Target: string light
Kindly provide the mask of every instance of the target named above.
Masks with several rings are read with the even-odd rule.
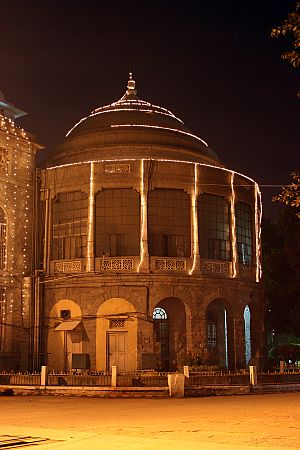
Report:
[[[93,264],[92,260],[94,255],[93,248],[93,228],[94,206],[94,164],[95,163],[91,162],[90,167],[90,180],[89,203],[89,207],[88,214],[89,218],[88,227],[88,231],[87,254],[87,271],[89,272],[93,270]]]
[[[145,243],[147,238],[146,234],[147,214],[147,200],[146,195],[144,189],[144,159],[142,159],[140,165],[140,187],[141,209],[141,224],[140,247],[140,260],[137,271],[139,272],[144,260],[145,251],[144,247],[144,243]]]
[[[194,167],[194,188],[191,199],[192,208],[192,212],[193,234],[193,264],[191,269],[188,275],[192,275],[194,271],[196,266],[196,262],[198,254],[198,230],[197,209],[198,187],[198,181],[197,164],[195,164]]]
[[[232,276],[234,279],[237,275],[237,257],[236,238],[236,231],[235,210],[235,197],[234,182],[234,178],[235,172],[232,172],[231,175],[231,227],[232,249]]]

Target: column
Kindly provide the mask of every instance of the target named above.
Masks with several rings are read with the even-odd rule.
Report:
[[[194,165],[194,185],[191,194],[191,208],[190,212],[191,216],[191,245],[192,265],[191,269],[189,273],[191,275],[196,272],[199,273],[200,271],[200,257],[199,253],[198,230],[198,208],[197,204],[198,196],[198,165],[196,162]]]
[[[148,164],[143,158],[140,162],[140,261],[138,267],[138,272],[149,272],[149,260],[147,232],[147,201],[148,189],[147,182],[145,182],[146,177],[145,174],[145,169],[149,163]]]
[[[94,260],[95,262],[94,253],[94,215],[95,217],[94,211],[95,207],[94,188],[94,162],[91,162],[90,171],[89,199],[88,206],[88,227],[87,244],[86,267],[86,272],[94,272]]]
[[[231,188],[230,206],[231,228],[231,234],[232,256],[232,278],[235,278],[237,275],[237,254],[236,233],[235,211],[235,197],[234,182],[234,178],[235,172],[231,172],[231,182],[230,180]]]

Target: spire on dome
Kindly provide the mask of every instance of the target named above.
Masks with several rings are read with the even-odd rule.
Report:
[[[128,100],[139,100],[137,93],[136,85],[135,81],[132,76],[132,72],[129,72],[129,77],[126,91],[122,98],[120,99],[121,101]]]
[[[135,80],[133,80],[132,76],[132,72],[129,72],[129,79],[128,81],[126,94],[129,96],[130,95],[136,95],[137,93],[137,91],[135,87]]]

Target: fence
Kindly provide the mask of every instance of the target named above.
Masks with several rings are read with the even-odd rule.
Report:
[[[168,387],[168,372],[144,371],[122,372],[95,372],[73,373],[47,373],[45,365],[41,373],[24,373],[0,372],[0,385],[33,386],[79,386],[102,387],[114,386],[123,387]],[[270,373],[258,373],[251,377],[248,371],[232,372],[190,372],[185,367],[185,386],[189,387],[196,386],[246,386],[251,384],[266,385],[283,384],[300,383],[300,371],[287,371],[283,373],[274,372]]]

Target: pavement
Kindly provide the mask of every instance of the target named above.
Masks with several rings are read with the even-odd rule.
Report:
[[[264,449],[273,450],[300,449],[300,392],[290,393],[220,397],[169,399],[119,399],[21,396],[23,397],[0,397],[0,448],[28,448],[32,447],[44,449],[92,450],[96,449],[115,450],[149,450],[169,448],[173,450],[209,450]],[[15,447],[12,447],[12,439],[15,439]]]

